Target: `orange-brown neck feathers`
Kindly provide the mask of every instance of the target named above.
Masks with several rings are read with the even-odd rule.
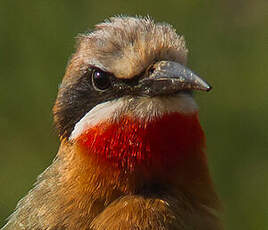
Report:
[[[84,132],[77,138],[76,142],[84,149],[87,154],[93,154],[99,157],[102,161],[106,162],[118,168],[132,172],[138,169],[143,169],[150,170],[159,169],[168,170],[183,164],[184,160],[197,154],[203,154],[202,150],[205,144],[204,135],[198,119],[197,113],[189,114],[171,113],[149,121],[138,120],[126,115],[116,122],[105,121],[90,128]]]

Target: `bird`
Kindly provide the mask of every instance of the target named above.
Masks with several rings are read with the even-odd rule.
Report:
[[[178,34],[170,24],[156,22],[148,16],[119,16],[109,17],[91,30],[77,36],[76,50],[68,62],[65,74],[59,88],[53,111],[55,126],[59,134],[60,144],[58,152],[53,162],[38,178],[32,190],[19,201],[15,210],[1,230],[167,230],[216,230],[223,229],[221,218],[221,202],[215,190],[210,174],[207,160],[205,135],[198,118],[198,107],[194,99],[193,91],[210,91],[211,86],[186,66],[188,51],[184,37]]]

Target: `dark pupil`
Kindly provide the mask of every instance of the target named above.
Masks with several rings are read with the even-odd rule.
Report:
[[[101,89],[99,90],[104,90],[108,88],[110,86],[110,82],[109,75],[110,74],[96,70],[95,72],[94,70],[93,77],[93,82],[96,88]]]

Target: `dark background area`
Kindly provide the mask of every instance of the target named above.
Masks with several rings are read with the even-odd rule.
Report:
[[[195,96],[200,106],[200,118],[207,136],[207,149],[211,171],[216,186],[224,205],[224,221],[227,229],[242,229],[263,230],[268,229],[268,103],[267,95],[268,85],[268,0],[255,1],[251,0],[194,0],[134,1],[127,0],[71,1],[37,0],[28,1],[0,0],[0,7],[0,150],[0,227],[5,223],[5,219],[11,213],[19,199],[26,194],[40,173],[48,166],[55,156],[59,143],[53,124],[51,111],[57,92],[57,88],[64,73],[66,64],[74,49],[74,37],[106,18],[117,14],[138,15],[150,15],[157,21],[165,21],[173,25],[180,34],[184,34],[189,50],[188,66],[213,85],[214,89],[209,94],[199,93]]]

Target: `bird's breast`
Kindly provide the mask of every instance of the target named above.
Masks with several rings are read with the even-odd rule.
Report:
[[[187,158],[199,152],[204,146],[204,134],[200,125],[197,113],[188,115],[176,113],[172,113],[163,116],[160,118],[156,118],[150,121],[143,121],[127,116],[122,117],[116,122],[105,121],[90,128],[83,133],[77,138],[76,143],[83,149],[86,154],[95,155],[102,162],[110,164],[111,166],[133,172],[138,169],[154,170],[159,169],[170,169],[177,166]]]

